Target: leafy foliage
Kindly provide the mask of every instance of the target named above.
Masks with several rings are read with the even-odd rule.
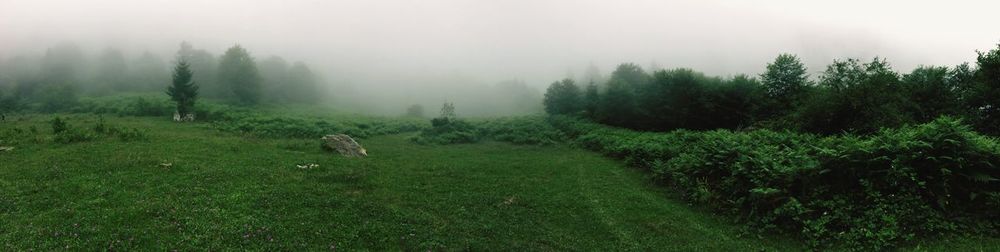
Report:
[[[872,62],[863,64],[856,60],[838,61],[828,67],[821,77],[820,88],[798,113],[796,120],[802,129],[811,132],[830,134],[843,132],[866,133],[873,133],[884,127],[897,127],[912,121],[907,112],[906,107],[910,104],[897,74],[891,70],[887,62],[876,58]]]
[[[998,203],[996,196],[1000,189],[1000,170],[992,164],[1000,163],[1000,147],[996,139],[980,136],[956,119],[944,117],[927,124],[880,131],[868,137],[858,137],[849,135],[830,137],[764,130],[737,132],[723,130],[695,132],[681,130],[668,133],[637,132],[612,128],[565,117],[554,117],[551,122],[584,147],[626,160],[628,164],[650,171],[655,178],[681,191],[686,200],[711,206],[759,228],[801,234],[815,248],[839,242],[855,249],[884,250],[924,237],[953,232],[982,232],[996,229],[998,214],[990,208]]]
[[[649,74],[633,63],[620,64],[604,85],[589,85],[582,96],[570,79],[553,83],[546,95],[546,112],[551,115],[579,115],[604,124],[634,129],[655,131],[766,128],[774,130],[791,130],[828,135],[845,133],[873,134],[882,129],[929,122],[941,116],[954,116],[966,119],[979,131],[991,135],[998,134],[1000,104],[995,104],[999,96],[1000,48],[980,53],[975,68],[965,64],[950,68],[938,66],[921,66],[904,75],[895,72],[885,59],[877,58],[864,63],[856,59],[834,60],[813,84],[803,63],[794,55],[782,54],[768,65],[760,80],[743,75],[727,78],[711,77],[689,69],[658,70]],[[591,81],[599,78],[589,77]]]
[[[978,130],[992,134],[1000,134],[1000,44],[997,48],[986,52],[978,52],[977,62],[978,68],[975,79],[976,81],[968,98],[969,107],[974,115],[975,124]]]

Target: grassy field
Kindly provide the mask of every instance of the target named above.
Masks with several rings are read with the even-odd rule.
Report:
[[[739,225],[674,200],[640,173],[599,155],[563,145],[539,147],[492,142],[441,146],[416,145],[407,139],[412,133],[374,137],[361,140],[371,157],[353,160],[322,151],[316,139],[261,138],[217,131],[204,124],[179,124],[155,117],[106,117],[110,126],[137,128],[147,132],[147,141],[124,141],[110,136],[66,145],[53,142],[49,115],[32,115],[10,118],[0,126],[0,133],[35,128],[38,133],[6,134],[1,146],[14,146],[15,150],[0,153],[0,244],[3,250],[105,249],[180,250],[204,249],[277,250],[362,249],[381,250],[590,250],[752,251],[803,250],[797,241],[743,231]],[[917,248],[935,250],[997,250],[997,239],[966,239],[928,244]],[[95,115],[76,114],[64,116],[72,127],[89,128],[98,122]],[[304,164],[318,164],[315,168],[298,168]]]
[[[40,136],[17,143],[13,151],[0,153],[0,222],[0,242],[6,250],[41,249],[190,249],[194,248],[285,249],[498,249],[544,249],[601,250],[611,249],[744,250],[795,248],[793,243],[741,238],[739,230],[715,217],[698,213],[681,203],[665,199],[662,192],[645,183],[643,176],[599,155],[563,146],[537,147],[492,143],[470,145],[426,146],[413,144],[405,135],[393,135],[361,140],[372,156],[364,159],[348,159],[321,151],[317,140],[258,138],[222,133],[198,124],[175,124],[164,118],[107,118],[109,125],[147,129],[149,141],[125,142],[111,137],[73,144],[56,144],[46,139],[51,133],[47,116],[32,116],[21,121],[5,123],[5,129],[37,127]],[[67,120],[73,127],[89,127],[97,122],[94,116],[72,114]],[[316,163],[318,168],[302,169],[296,165]]]

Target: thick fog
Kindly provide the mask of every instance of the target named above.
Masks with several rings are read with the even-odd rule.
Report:
[[[814,76],[835,59],[850,57],[866,59],[877,56],[886,57],[897,71],[905,72],[919,65],[954,65],[975,59],[975,50],[994,48],[1000,37],[999,1],[791,1],[628,1],[532,0],[486,1],[438,0],[416,1],[295,1],[93,0],[0,0],[0,62],[10,68],[18,57],[38,57],[54,46],[70,43],[78,46],[88,59],[96,59],[111,47],[133,60],[147,53],[159,56],[168,68],[183,40],[216,56],[238,43],[260,62],[277,55],[289,63],[301,61],[320,76],[330,95],[329,104],[367,112],[400,115],[409,104],[422,104],[432,111],[444,101],[454,101],[460,112],[486,115],[531,113],[541,108],[530,100],[539,99],[547,84],[562,78],[586,75],[591,65],[605,76],[619,63],[634,62],[646,68],[691,68],[712,75],[757,74],[780,53],[798,54]],[[519,94],[517,100],[506,94]]]

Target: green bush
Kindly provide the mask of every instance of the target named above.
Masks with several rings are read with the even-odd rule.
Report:
[[[425,144],[442,144],[473,143],[482,140],[488,140],[499,141],[522,145],[548,145],[558,143],[565,140],[564,134],[545,121],[544,117],[536,116],[522,116],[520,117],[508,117],[469,121],[450,118],[436,118],[431,120],[432,127],[422,131],[420,135],[411,139],[415,142]]]
[[[301,116],[275,116],[240,109],[228,110],[216,108],[210,108],[204,110],[205,120],[211,120],[211,127],[222,131],[248,134],[267,137],[318,138],[328,134],[340,133],[347,134],[353,137],[364,138],[374,136],[416,131],[426,127],[424,121],[412,119],[396,119],[358,116],[350,117],[345,117],[335,121],[326,119]]]
[[[511,117],[491,119],[483,121],[477,123],[481,135],[489,139],[523,145],[551,145],[563,141],[565,138],[561,132],[545,121],[543,117],[537,116],[523,116],[521,117]]]
[[[481,135],[476,126],[466,121],[458,119],[444,117],[442,118],[435,118],[431,120],[432,127],[423,130],[419,136],[412,138],[412,141],[423,144],[448,144],[471,143],[477,142],[481,139]]]
[[[51,125],[53,132],[53,133],[57,134],[65,131],[69,128],[68,124],[59,117],[57,116],[51,121]]]
[[[1000,147],[997,140],[979,135],[956,119],[945,117],[923,125],[885,130],[864,138],[849,135],[830,137],[764,130],[737,132],[722,130],[703,132],[677,131],[669,133],[646,133],[608,127],[564,117],[553,117],[550,122],[570,136],[581,146],[623,159],[629,164],[650,171],[654,178],[677,189],[688,201],[712,206],[758,228],[800,234],[813,246],[818,247],[839,243],[853,249],[886,250],[924,237],[953,232],[995,232],[1000,214],[995,209],[1000,188],[1000,170],[993,165],[1000,163]]]

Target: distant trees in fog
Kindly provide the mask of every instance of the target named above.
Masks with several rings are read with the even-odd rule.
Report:
[[[576,112],[582,109],[581,94],[580,90],[571,79],[565,79],[554,83],[546,91],[543,102],[546,112],[552,114],[563,114]]]
[[[287,65],[282,58],[272,57],[258,65],[248,50],[238,46],[234,46],[218,57],[205,50],[195,48],[192,44],[182,41],[175,57],[169,61],[149,51],[131,57],[116,48],[107,48],[90,56],[73,43],[62,43],[49,48],[41,55],[34,56],[26,54],[0,59],[0,110],[34,109],[44,111],[61,111],[76,105],[78,97],[85,95],[107,95],[120,92],[161,92],[171,84],[171,65],[182,61],[187,63],[189,71],[194,74],[192,81],[200,86],[200,95],[207,98],[227,100],[244,104],[255,104],[261,101],[311,103],[319,101],[320,78],[302,61]],[[281,64],[271,64],[270,59],[277,59]]]
[[[171,56],[159,55],[151,51],[140,51],[133,53],[117,48],[104,48],[90,53],[71,43],[58,44],[36,55],[26,52],[10,55],[0,55],[0,110],[66,111],[77,105],[78,97],[112,95],[123,93],[161,93],[172,84],[171,72],[178,62],[185,61],[194,81],[199,87],[198,98],[242,104],[273,103],[324,103],[338,105],[340,109],[398,115],[412,105],[435,106],[444,100],[454,101],[461,109],[461,113],[471,116],[489,116],[542,113],[542,91],[521,80],[508,80],[487,84],[473,79],[451,76],[424,78],[418,76],[380,83],[352,83],[348,80],[333,86],[311,66],[306,63],[276,56],[261,57],[254,54],[252,48],[234,47],[221,53],[208,51],[188,42],[181,42]],[[603,78],[594,67],[585,76],[598,83]]]
[[[869,133],[884,127],[896,127],[908,124],[928,122],[943,115],[961,116],[985,133],[1000,134],[1000,46],[993,50],[978,53],[975,68],[966,63],[955,67],[921,66],[906,74],[896,73],[885,59],[877,58],[865,63],[856,59],[836,60],[813,82],[807,74],[807,70],[795,55],[780,54],[758,78],[742,75],[729,78],[713,77],[688,69],[657,70],[649,74],[637,65],[629,63],[619,65],[607,80],[597,85],[587,85],[581,99],[576,83],[563,81],[553,82],[545,96],[546,111],[551,114],[568,114],[586,117],[602,123],[635,129],[663,131],[677,129],[737,129],[747,127],[762,127],[776,129],[791,129],[826,134],[846,132]]]
[[[421,118],[425,117],[425,114],[423,106],[419,104],[414,104],[407,108],[406,112],[404,116],[417,118]]]
[[[218,73],[218,83],[229,88],[235,96],[236,100],[245,105],[253,105],[259,103],[261,99],[261,79],[255,61],[243,47],[236,45],[226,50],[226,51],[220,58]]]
[[[272,56],[262,61],[259,66],[263,78],[262,87],[265,92],[271,95],[267,99],[276,102],[314,103],[318,101],[319,81],[316,76],[308,66],[301,62],[296,62],[290,65],[283,59],[276,56]]]

